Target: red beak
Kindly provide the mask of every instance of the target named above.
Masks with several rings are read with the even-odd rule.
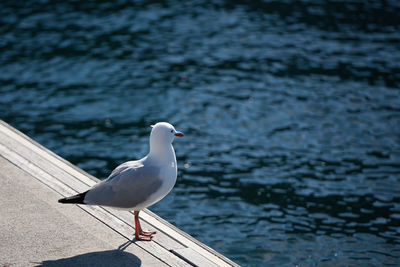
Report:
[[[184,134],[181,132],[177,132],[176,131],[175,136],[180,137],[184,137]]]

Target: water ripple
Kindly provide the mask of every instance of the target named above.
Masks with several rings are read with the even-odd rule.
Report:
[[[175,145],[179,168],[179,179],[173,192],[151,209],[181,228],[244,266],[343,265],[399,265],[400,179],[400,97],[399,4],[395,1],[213,1],[180,2],[173,1],[124,1],[4,2],[0,4],[0,113],[2,118],[80,167],[103,179],[117,165],[129,159],[141,158],[148,151],[149,126],[157,121],[170,121],[187,135]]]

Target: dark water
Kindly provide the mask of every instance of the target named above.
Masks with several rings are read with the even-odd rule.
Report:
[[[140,158],[148,152],[149,125],[159,121],[170,121],[187,136],[174,142],[180,168],[178,182],[170,195],[150,209],[243,266],[343,266],[400,266],[400,5],[398,1],[286,1],[138,1],[134,3],[119,1],[0,1],[0,114],[3,119],[88,172],[103,178],[117,165],[127,160]]]

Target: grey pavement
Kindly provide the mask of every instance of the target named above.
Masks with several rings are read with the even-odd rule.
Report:
[[[75,205],[58,205],[57,200],[61,195],[6,159],[0,156],[0,266],[142,266],[167,266],[163,262],[125,238],[97,219]]]

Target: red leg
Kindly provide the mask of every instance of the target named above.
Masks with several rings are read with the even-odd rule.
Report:
[[[143,231],[140,224],[139,215],[139,211],[137,211],[136,216],[138,221],[139,235],[147,236],[151,236],[150,237],[154,234],[156,234],[156,232],[154,231],[149,232]]]
[[[141,211],[134,211],[135,223],[135,239],[139,241],[151,241],[152,235],[156,233],[157,232],[146,232],[142,230],[139,219],[139,212]]]

